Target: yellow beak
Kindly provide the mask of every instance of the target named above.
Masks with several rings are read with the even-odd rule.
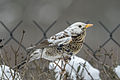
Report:
[[[94,25],[92,24],[87,24],[85,27],[85,28],[92,27]]]

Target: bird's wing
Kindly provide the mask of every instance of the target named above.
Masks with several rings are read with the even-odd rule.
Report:
[[[60,32],[50,37],[50,38],[43,41],[37,46],[37,48],[41,48],[50,47],[64,45],[69,44],[72,40],[72,36],[71,38],[70,34],[66,33],[68,32],[63,31],[61,32]]]

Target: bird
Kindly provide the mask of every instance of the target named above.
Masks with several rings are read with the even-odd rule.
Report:
[[[86,29],[94,25],[92,24],[88,24],[81,22],[76,22],[72,24],[62,31],[57,33],[49,38],[44,40],[41,42],[36,46],[34,46],[27,48],[27,50],[31,50],[32,52],[27,60],[27,62],[31,62],[31,61],[42,58],[50,61],[54,61],[58,59],[70,59],[71,56],[77,54],[79,52],[83,45],[83,43],[85,39],[86,33]],[[23,64],[26,63],[26,62],[23,62]],[[19,66],[20,68],[20,65]]]
[[[74,55],[78,53],[82,47],[86,34],[86,29],[89,27],[93,26],[93,24],[88,24],[81,22],[78,22],[74,23],[68,27],[64,30],[58,33],[43,41],[37,46],[34,48],[37,48],[30,56],[29,62],[34,61],[32,60],[43,58],[50,61],[55,61],[55,60],[67,57],[70,58],[70,56]]]

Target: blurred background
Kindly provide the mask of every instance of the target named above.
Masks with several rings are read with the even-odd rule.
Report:
[[[47,37],[49,37],[60,31],[65,29],[66,28],[71,24],[78,21],[85,22],[93,23],[95,25],[94,26],[88,29],[84,47],[81,50],[79,54],[76,54],[79,56],[83,58],[87,58],[85,56],[84,49],[90,49],[92,53],[98,53],[96,52],[102,45],[102,48],[104,48],[109,51],[113,50],[114,55],[118,55],[120,57],[119,53],[120,51],[120,36],[119,38],[120,30],[120,5],[120,1],[118,0],[71,0],[0,0],[0,38],[4,38],[4,39],[3,43],[9,52],[7,55],[10,55],[12,58],[12,52],[10,52],[10,47],[8,47],[12,45],[15,49],[17,45],[18,47],[18,42],[20,41],[22,34],[23,29],[25,32],[24,38],[22,43],[22,47],[19,53],[20,53],[19,58],[21,61],[21,57],[23,58],[25,57],[26,53],[22,53],[26,50],[24,49],[32,45],[37,44],[41,41],[45,39]],[[10,35],[9,31],[13,31],[12,36]],[[13,65],[14,65],[14,62],[9,62]],[[120,59],[118,59],[118,63],[120,63]],[[90,60],[90,57],[86,59]],[[47,34],[44,34],[44,30],[45,32]],[[112,35],[110,39],[110,34]],[[24,56],[20,56],[22,55],[20,54],[24,55]],[[22,22],[19,21],[23,20],[22,21]],[[112,63],[107,63],[110,64]]]

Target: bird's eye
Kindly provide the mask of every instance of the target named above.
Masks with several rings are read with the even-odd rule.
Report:
[[[80,25],[77,27],[81,28],[83,26]]]

